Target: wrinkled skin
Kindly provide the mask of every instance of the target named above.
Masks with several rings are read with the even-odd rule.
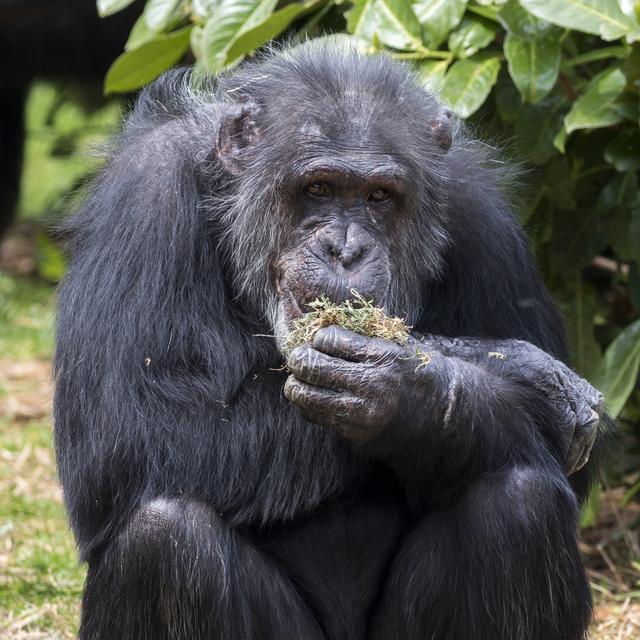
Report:
[[[336,430],[347,439],[360,443],[376,438],[381,432],[392,431],[405,423],[424,424],[427,415],[433,425],[435,415],[444,428],[457,400],[457,392],[451,388],[457,371],[469,375],[467,363],[474,362],[481,369],[489,364],[502,375],[520,380],[541,392],[554,409],[562,436],[563,452],[567,473],[573,473],[583,467],[588,460],[603,409],[603,396],[565,365],[529,343],[515,340],[507,341],[459,340],[433,336],[411,337],[407,345],[401,345],[385,340],[358,335],[341,327],[334,326],[317,331],[312,344],[301,345],[291,353],[287,363],[291,372],[284,389],[287,398],[298,405],[308,420]],[[428,363],[416,356],[428,353]]]

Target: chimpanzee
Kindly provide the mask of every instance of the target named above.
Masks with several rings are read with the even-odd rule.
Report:
[[[55,433],[59,468],[73,531],[88,569],[80,632],[82,639],[375,640],[576,640],[583,638],[590,618],[590,593],[576,545],[577,504],[594,472],[602,428],[602,396],[569,369],[561,319],[542,283],[520,227],[500,190],[503,169],[436,100],[419,86],[409,69],[385,56],[365,56],[332,42],[309,43],[273,51],[204,86],[195,87],[188,70],[170,72],[144,91],[70,230],[70,266],[61,290],[55,370]],[[292,322],[321,294],[337,302],[350,298],[353,290],[414,327],[407,346],[329,326],[284,359],[279,350]]]

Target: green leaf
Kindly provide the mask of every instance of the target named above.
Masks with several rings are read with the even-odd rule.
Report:
[[[108,71],[105,79],[104,90],[106,94],[127,92],[135,90],[143,86],[177,63],[188,50],[191,27],[186,27],[176,32],[165,35],[158,35],[152,40],[135,49],[123,53],[115,60]]]
[[[637,93],[623,92],[611,105],[613,110],[624,119],[627,120],[637,126],[640,116],[640,104]]]
[[[443,102],[447,103],[459,117],[466,118],[475,112],[485,101],[497,79],[501,64],[499,56],[485,56],[479,55],[474,57],[456,62],[449,70],[444,81],[440,97]]]
[[[417,75],[424,88],[429,92],[433,94],[438,94],[441,89],[445,74],[449,64],[448,60],[427,60],[420,63],[417,68]]]
[[[580,516],[580,528],[591,527],[596,525],[601,507],[601,496],[602,488],[598,482],[591,489],[585,503],[583,504]]]
[[[190,37],[190,47],[197,61],[203,69],[207,69],[202,61],[204,57],[203,47],[204,29],[203,27],[195,25],[192,29]]]
[[[586,91],[574,104],[565,119],[565,126],[568,134],[578,129],[606,127],[620,122],[623,118],[614,107],[615,101],[625,88],[626,82],[625,76],[620,69],[614,68],[603,71],[592,79],[588,86]]]
[[[546,20],[542,20],[536,17],[523,8],[521,4],[516,0],[509,0],[505,6],[501,8],[497,15],[498,19],[503,26],[510,34],[519,38],[532,41],[552,35],[559,37],[561,31]]]
[[[373,13],[373,8],[376,0],[354,0],[352,8],[345,13],[345,17],[347,22],[347,31],[352,34],[370,38],[372,31],[369,33],[371,24],[374,20]]]
[[[127,51],[137,48],[149,41],[153,39],[156,35],[154,32],[150,31],[145,22],[144,15],[140,15],[132,28],[124,48]]]
[[[638,262],[634,261],[629,266],[629,284],[628,282],[630,298],[635,310],[640,312],[640,268]],[[638,221],[637,235],[640,240],[640,208],[638,211]]]
[[[497,26],[489,21],[475,16],[464,17],[459,26],[449,35],[448,44],[448,48],[456,57],[465,58],[472,56],[492,42],[496,36]]]
[[[640,22],[640,0],[618,0],[622,11],[626,15],[637,22]]]
[[[147,27],[152,31],[157,33],[162,31],[166,28],[173,17],[180,3],[180,0],[147,0],[143,14]]]
[[[346,14],[347,20],[347,27],[350,33],[363,37],[372,42],[376,36],[383,43],[391,47],[402,50],[414,50],[422,47],[421,28],[416,16],[408,0],[356,0],[352,9]]]
[[[638,180],[635,171],[630,171],[625,173],[618,173],[600,192],[595,207],[599,220],[599,224],[602,228],[601,236],[603,244],[610,246],[621,259],[633,258],[639,248],[632,242],[631,231],[631,212],[638,197]]]
[[[553,141],[554,146],[560,153],[565,154],[566,146],[567,132],[563,125],[562,127],[558,132]]]
[[[607,408],[612,417],[617,417],[634,389],[640,368],[640,319],[625,328],[607,348],[602,363],[590,381],[605,395]]]
[[[221,70],[228,58],[228,51],[239,35],[254,27],[271,15],[278,0],[221,0],[205,25],[202,40],[200,44],[203,55],[203,60],[210,71],[217,72]]]
[[[596,296],[591,287],[582,282],[580,274],[577,273],[573,285],[573,294],[571,298],[561,303],[560,307],[564,318],[570,350],[572,364],[581,375],[589,377],[597,370],[602,358],[600,347],[594,336],[594,321],[598,308]]]
[[[510,123],[516,121],[521,112],[522,106],[522,102],[521,97],[517,89],[514,85],[506,69],[502,68],[494,91],[494,98],[497,110],[501,119],[505,122]]]
[[[430,48],[437,49],[447,36],[452,29],[459,24],[464,14],[467,4],[467,0],[419,0],[413,3],[413,8],[419,22],[423,28],[423,34],[424,40]]]
[[[210,17],[213,12],[215,7],[218,3],[218,0],[193,0],[191,5],[193,14],[198,20],[205,21]]]
[[[519,155],[527,161],[533,164],[540,165],[545,163],[557,153],[554,143],[557,134],[563,125],[565,101],[553,96],[536,105],[525,105],[522,109],[514,127],[516,149]]]
[[[36,237],[36,261],[38,269],[38,273],[47,280],[53,282],[59,282],[63,277],[65,270],[65,259],[64,255],[58,246],[51,241],[45,233],[39,232]]]
[[[258,48],[270,40],[281,34],[293,21],[319,4],[321,0],[312,0],[304,4],[291,4],[276,12],[256,26],[240,33],[229,46],[227,52],[226,63],[230,63],[242,56]]]
[[[630,208],[631,220],[628,233],[629,237],[629,257],[636,261],[635,264],[640,263],[640,194],[636,194],[634,201]],[[635,300],[634,305],[640,312],[640,304],[636,305],[637,300]],[[631,273],[630,275],[630,285],[631,283]],[[635,290],[633,293],[635,296]]]
[[[105,17],[111,15],[120,11],[132,4],[136,0],[97,0],[97,10],[100,17]]]
[[[555,36],[550,36],[529,40],[508,33],[504,42],[504,51],[508,64],[509,72],[520,93],[525,101],[533,103],[538,102],[548,94],[555,85],[559,71],[561,56],[561,49],[560,42]]]
[[[605,40],[614,40],[638,30],[638,25],[621,11],[617,0],[520,0],[521,5],[535,16],[560,26],[570,29],[601,36]]]
[[[606,161],[613,166],[620,172],[635,171],[640,169],[640,131],[634,128],[632,129],[625,129],[611,140],[605,149],[604,156]]]

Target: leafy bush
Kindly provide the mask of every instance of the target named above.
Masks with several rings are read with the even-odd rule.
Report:
[[[640,361],[640,195],[637,182],[640,165],[640,1],[634,0],[333,0],[283,1],[273,0],[149,0],[130,35],[123,54],[114,62],[105,80],[106,92],[125,92],[137,89],[185,58],[212,74],[234,65],[268,41],[286,34],[295,38],[322,37],[328,33],[342,33],[366,50],[387,49],[393,57],[412,63],[423,82],[460,116],[482,126],[482,133],[499,141],[513,157],[530,169],[525,182],[531,186],[523,198],[521,212],[546,277],[565,314],[576,368],[599,386],[608,398],[610,411],[637,422],[640,417],[640,393],[636,388]],[[131,4],[133,0],[97,0],[100,13],[106,16]]]

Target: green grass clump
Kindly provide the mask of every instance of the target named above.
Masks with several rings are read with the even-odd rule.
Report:
[[[335,304],[324,295],[308,304],[313,310],[294,320],[292,330],[285,340],[283,347],[284,353],[288,355],[293,349],[305,343],[312,341],[314,336],[319,329],[333,325],[338,325],[361,335],[386,339],[403,345],[407,343],[411,327],[401,318],[387,316],[383,310],[352,289],[353,300],[347,300],[339,304]]]

